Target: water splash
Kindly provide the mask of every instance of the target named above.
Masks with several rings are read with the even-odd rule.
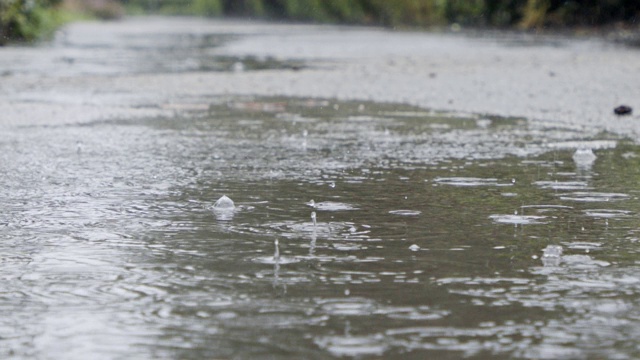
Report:
[[[273,264],[278,266],[281,265],[299,262],[299,259],[293,257],[289,257],[281,256],[279,247],[279,243],[278,239],[274,239],[274,252],[273,256],[267,256],[259,257],[252,259],[252,261],[265,264]]]
[[[578,169],[589,171],[593,166],[597,157],[591,148],[580,148],[575,151],[572,157]]]
[[[236,208],[234,202],[230,198],[224,195],[216,201],[213,206],[213,211],[215,216],[218,221],[230,221],[234,218]]]
[[[541,259],[545,267],[546,266],[559,266],[562,260],[563,248],[559,245],[549,245],[542,250],[543,254]]]
[[[234,209],[235,207],[234,201],[225,195],[224,195],[218,199],[214,204],[213,207],[216,209]]]

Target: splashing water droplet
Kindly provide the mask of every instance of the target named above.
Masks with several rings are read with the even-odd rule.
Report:
[[[597,157],[591,148],[580,148],[575,151],[572,157],[577,167],[583,169],[590,170],[594,163]]]
[[[274,260],[276,263],[279,262],[280,258],[279,245],[279,241],[276,239],[274,242],[275,249],[274,254]]]
[[[231,209],[235,208],[235,204],[234,203],[230,198],[225,195],[224,195],[218,199],[214,204],[213,207],[217,209]]]
[[[558,257],[562,256],[563,250],[562,246],[558,245],[549,245],[543,249],[543,257]]]
[[[313,223],[314,229],[315,232],[316,226],[316,212],[314,211],[315,212],[311,212],[311,218]]]
[[[337,187],[336,186],[335,182],[331,182],[329,185],[329,187],[333,188]]]
[[[409,249],[409,250],[413,251],[417,251],[421,249],[420,248],[418,245],[414,244],[410,246]]]
[[[232,71],[237,73],[242,72],[245,70],[245,66],[244,65],[241,61],[236,61],[238,62],[233,63],[232,67]]]
[[[548,266],[555,267],[559,266],[562,261],[562,256],[563,250],[562,246],[558,245],[549,245],[543,249],[542,261],[544,266]]]

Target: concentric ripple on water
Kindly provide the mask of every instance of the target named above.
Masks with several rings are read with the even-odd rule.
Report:
[[[11,128],[0,136],[1,255],[0,356],[8,358],[363,358],[638,358],[640,279],[637,183],[640,148],[605,134],[593,134],[584,129],[549,128],[523,119],[442,114],[395,104],[348,103],[322,99],[246,98],[180,99],[192,105],[176,109],[175,117],[138,120],[119,119],[82,125]],[[235,206],[215,207],[215,202],[226,194]],[[589,166],[575,156],[578,144],[589,158]]]

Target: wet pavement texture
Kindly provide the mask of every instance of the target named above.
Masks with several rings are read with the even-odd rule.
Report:
[[[0,266],[4,286],[0,294],[0,355],[15,358],[341,358],[416,358],[631,359],[639,356],[638,201],[640,149],[622,127],[609,128],[604,118],[576,118],[578,110],[544,120],[525,112],[515,117],[499,105],[490,113],[471,100],[460,109],[404,105],[384,95],[353,101],[330,95],[330,74],[379,62],[366,38],[446,39],[441,48],[479,41],[482,52],[566,53],[592,54],[585,47],[612,47],[613,55],[638,57],[632,50],[585,40],[554,39],[524,46],[521,38],[507,40],[327,27],[153,19],[131,19],[113,28],[110,24],[74,24],[48,45],[0,48],[3,75],[0,150]],[[285,54],[299,36],[315,36],[316,46]],[[335,55],[333,33],[344,33],[348,51]],[[252,40],[264,37],[279,38],[283,46],[262,48]],[[174,22],[170,37],[157,35],[162,22]],[[309,81],[308,74],[329,76],[324,85]],[[263,94],[281,78],[285,85],[273,94]],[[94,39],[77,29],[102,29]],[[351,59],[364,50],[372,53],[370,60]],[[289,90],[309,87],[297,97],[285,96]],[[370,80],[368,89],[374,92],[386,87]],[[634,132],[634,114],[624,120]],[[140,36],[125,36],[136,25]],[[607,108],[607,121],[618,121]],[[494,80],[508,83],[508,74]],[[620,87],[631,89],[631,78]],[[594,98],[590,107],[605,102]],[[382,72],[381,81],[394,73]],[[181,87],[191,81],[201,85]]]

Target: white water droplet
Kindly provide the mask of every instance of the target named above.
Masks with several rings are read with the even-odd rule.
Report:
[[[591,148],[580,148],[575,151],[572,157],[577,167],[583,169],[589,170],[594,164],[597,157]]]
[[[274,261],[277,262],[280,260],[279,243],[278,239],[277,238],[274,242],[275,249],[274,254]]]
[[[225,195],[224,195],[218,199],[214,204],[213,207],[217,209],[231,209],[235,208],[235,204],[234,203],[230,198]]]
[[[562,246],[558,245],[549,245],[543,249],[543,257],[547,258],[552,257],[553,257],[557,258],[562,256],[563,250]]]
[[[410,246],[409,249],[409,250],[413,251],[417,251],[421,249],[420,248],[418,245],[414,244]]]
[[[244,65],[241,61],[236,61],[238,62],[233,63],[232,67],[232,71],[237,73],[242,72],[245,70],[245,66]]]

